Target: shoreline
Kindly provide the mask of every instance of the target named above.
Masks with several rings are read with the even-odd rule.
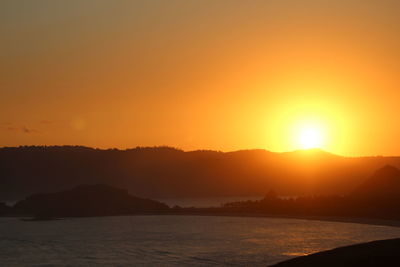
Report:
[[[230,212],[216,214],[211,212],[200,213],[192,212],[186,213],[180,213],[148,214],[141,214],[144,215],[169,215],[192,216],[217,216],[240,217],[246,217],[265,218],[288,219],[296,219],[303,220],[336,222],[349,223],[365,224],[383,226],[400,227],[400,221],[394,220],[377,219],[367,218],[346,217],[324,216],[302,215],[284,215],[270,214],[248,213],[228,213]]]
[[[126,214],[117,215],[99,216],[68,217],[60,217],[65,219],[98,217],[107,217],[130,216],[197,216],[210,216],[233,217],[237,217],[262,218],[285,219],[296,219],[301,220],[320,221],[364,224],[381,226],[400,227],[400,220],[373,219],[373,218],[348,217],[328,216],[306,215],[296,215],[274,214],[251,213],[231,212],[223,212],[219,213],[215,212],[150,212],[148,213]],[[34,218],[34,216],[26,215],[3,215],[5,216],[0,216],[0,218]]]

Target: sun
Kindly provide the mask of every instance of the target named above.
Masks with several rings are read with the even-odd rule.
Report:
[[[268,140],[267,147],[272,150],[281,152],[303,150],[312,150],[316,149],[331,152],[329,153],[342,154],[346,150],[349,143],[350,132],[347,128],[351,126],[347,120],[348,118],[344,111],[331,104],[320,101],[303,100],[304,104],[301,101],[294,103],[289,102],[276,108],[276,115],[272,117],[271,122],[266,123],[266,131]],[[280,107],[284,110],[279,111]]]
[[[321,147],[323,143],[323,133],[321,129],[316,125],[307,125],[300,127],[297,138],[298,139],[297,141],[299,148],[303,149],[320,148],[322,148]]]
[[[303,149],[317,148],[321,147],[322,143],[322,134],[320,130],[315,127],[306,127],[300,130],[298,138],[299,146]]]

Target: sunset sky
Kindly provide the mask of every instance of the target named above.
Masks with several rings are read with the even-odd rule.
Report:
[[[277,1],[191,0],[110,1],[102,0],[68,1],[9,1],[0,1],[0,146],[35,145],[82,145],[102,148],[165,145],[178,147],[186,150],[209,149],[226,151],[259,148],[280,152],[306,148],[302,135],[316,132],[319,141],[316,146],[333,153],[348,156],[371,155],[400,155],[400,0],[386,0],[281,0]]]

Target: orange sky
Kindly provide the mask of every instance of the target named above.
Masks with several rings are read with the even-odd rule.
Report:
[[[263,148],[273,151],[287,151],[299,148],[293,140],[297,134],[296,125],[311,121],[324,129],[324,143],[321,148],[341,155],[400,155],[400,92],[399,88],[400,66],[400,1],[339,0],[223,1],[172,1],[115,1],[97,0],[75,1],[9,1],[0,2],[0,146],[72,144],[106,148],[163,145],[175,146],[186,150],[197,149],[233,150],[251,148]]]

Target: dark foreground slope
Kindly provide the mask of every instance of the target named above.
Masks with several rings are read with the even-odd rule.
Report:
[[[314,267],[312,266],[321,267],[355,267],[359,266],[368,267],[396,266],[400,266],[400,239],[391,239],[389,240],[383,240],[349,246],[334,249],[292,259],[279,263],[272,266],[279,267]]]
[[[157,201],[132,196],[125,190],[120,189],[105,185],[81,185],[72,189],[55,193],[37,194],[30,196],[14,205],[13,209],[15,214],[27,215],[41,217],[75,217],[98,216],[126,215],[147,212],[160,212],[170,209],[167,205]]]
[[[121,150],[113,149],[105,150],[71,146],[54,146],[50,147],[22,147],[0,148],[0,201],[16,201],[34,193],[66,190],[80,184],[106,184],[126,189],[134,195],[154,198],[173,197],[255,196],[263,195],[272,188],[282,195],[299,195],[311,193],[324,194],[345,194],[350,192],[360,184],[375,170],[387,164],[400,167],[400,157],[390,157],[348,158],[338,156],[319,150],[300,151],[287,153],[275,153],[263,150],[248,150],[232,152],[202,151],[192,151],[188,152],[168,147],[140,148]]]

